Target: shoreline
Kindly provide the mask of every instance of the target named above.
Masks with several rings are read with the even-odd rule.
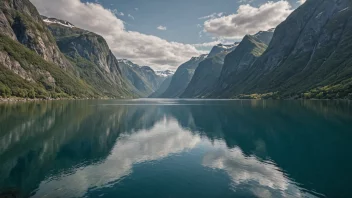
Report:
[[[15,103],[19,102],[23,103],[27,102],[31,102],[52,101],[56,101],[67,100],[71,101],[88,100],[125,100],[146,99],[159,99],[180,100],[250,100],[263,101],[267,100],[280,101],[327,101],[352,101],[352,100],[346,99],[239,99],[235,98],[221,99],[215,99],[209,98],[205,99],[193,98],[56,98],[58,99],[50,98],[44,98],[46,99],[38,98],[33,98],[35,99],[27,98],[17,98],[19,97],[4,98],[0,97],[0,104],[9,103]]]

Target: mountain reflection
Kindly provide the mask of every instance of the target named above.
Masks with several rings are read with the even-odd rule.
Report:
[[[160,161],[172,157],[177,165],[177,158],[191,152],[200,157],[199,169],[225,172],[231,181],[230,190],[237,193],[241,192],[258,197],[299,197],[330,196],[337,192],[347,196],[351,191],[340,186],[352,176],[351,172],[346,172],[351,165],[352,152],[349,148],[349,141],[352,136],[351,105],[341,102],[335,103],[312,101],[281,102],[267,101],[188,101],[184,100],[168,101],[135,101],[62,101],[5,105],[0,106],[0,188],[5,190],[11,188],[17,189],[24,197],[30,195],[34,197],[77,197],[88,196],[100,189],[118,185],[126,178],[133,177],[135,165]],[[335,184],[329,183],[336,180]]]

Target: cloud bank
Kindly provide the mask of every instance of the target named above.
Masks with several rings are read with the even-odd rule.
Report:
[[[278,25],[287,18],[288,15],[293,11],[291,5],[287,1],[281,0],[280,1],[274,2],[270,1],[258,7],[253,7],[248,4],[239,6],[237,13],[226,16],[216,18],[212,18],[204,22],[204,31],[219,37],[235,39],[241,39],[247,34],[254,34],[260,31],[265,30],[276,27]]]
[[[100,5],[95,3],[83,3],[79,0],[30,0],[37,8],[41,14],[69,21],[77,27],[91,31],[101,35],[105,38],[111,49],[117,58],[126,58],[140,65],[148,65],[158,70],[169,69],[175,70],[177,66],[188,60],[194,56],[199,56],[202,52],[199,51],[192,45],[175,42],[169,42],[161,38],[132,31],[128,31],[125,29],[124,22],[118,18],[116,16],[111,10],[106,9]]]

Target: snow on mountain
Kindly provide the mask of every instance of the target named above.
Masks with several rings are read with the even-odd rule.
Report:
[[[155,73],[159,76],[164,77],[168,77],[174,75],[175,71],[167,70],[163,71],[155,71]]]
[[[44,22],[50,24],[56,24],[71,28],[75,27],[74,25],[67,21],[61,20],[54,18],[50,18],[43,16],[42,17]]]
[[[227,45],[221,44],[219,44],[213,47],[211,51],[208,56],[208,57],[212,57],[222,52],[226,52],[228,53],[234,50],[239,44],[239,42],[235,42],[237,43]]]

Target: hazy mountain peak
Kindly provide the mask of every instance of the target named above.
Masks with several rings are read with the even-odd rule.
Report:
[[[269,44],[273,36],[275,29],[276,28],[272,28],[266,31],[261,31],[253,35],[255,37],[266,44],[267,45]]]
[[[164,77],[168,77],[174,75],[175,71],[167,70],[163,71],[159,70],[160,71],[155,71],[158,76]]]
[[[229,53],[230,52],[234,50],[239,44],[239,42],[235,42],[237,43],[227,45],[221,44],[219,44],[213,47],[208,56],[208,57],[212,57],[215,56],[220,53],[225,52]]]

